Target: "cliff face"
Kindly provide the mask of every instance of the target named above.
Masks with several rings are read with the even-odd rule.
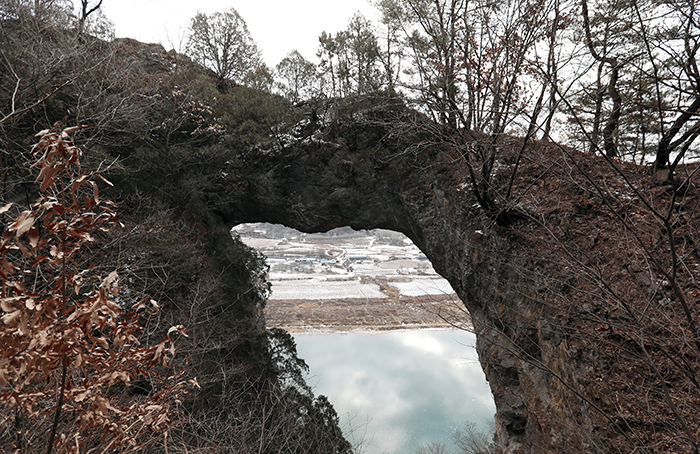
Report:
[[[692,449],[692,440],[679,421],[691,422],[699,401],[687,373],[654,374],[675,362],[665,358],[657,340],[650,341],[641,324],[651,322],[651,311],[643,314],[637,307],[645,304],[668,319],[657,338],[669,340],[677,334],[673,326],[687,322],[677,308],[665,313],[662,302],[676,299],[658,272],[666,266],[663,232],[643,209],[642,194],[662,207],[673,191],[646,181],[633,167],[617,163],[619,173],[609,163],[545,143],[526,147],[514,180],[512,203],[523,214],[517,222],[501,227],[486,215],[473,195],[465,161],[441,145],[414,147],[421,138],[417,128],[396,134],[398,105],[370,108],[362,106],[321,122],[313,111],[299,134],[280,147],[250,153],[241,158],[244,164],[224,170],[206,193],[207,204],[227,224],[264,221],[283,224],[308,233],[344,226],[360,229],[385,228],[405,233],[429,258],[437,271],[446,278],[469,310],[477,337],[477,349],[497,406],[497,433],[504,452],[627,452],[635,446],[646,446],[649,450]],[[521,140],[501,140],[491,190],[499,201],[513,171]],[[678,402],[673,390],[663,397],[660,388],[691,389],[679,419],[665,402]],[[695,192],[692,182],[685,187],[683,212],[690,214]],[[698,357],[690,342],[682,341],[685,361],[696,365]],[[695,291],[685,286],[686,303],[696,308]],[[697,264],[698,256],[690,248],[684,258]],[[692,216],[688,226],[698,226]],[[631,187],[650,192],[635,193]],[[644,249],[654,240],[654,249]],[[652,258],[660,264],[653,270]]]

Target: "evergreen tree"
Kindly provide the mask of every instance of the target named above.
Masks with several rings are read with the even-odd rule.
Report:
[[[385,79],[381,70],[380,54],[377,39],[372,29],[371,22],[358,13],[350,20],[347,29],[332,35],[323,32],[319,38],[320,46],[317,55],[320,60],[319,68],[327,86],[330,85],[330,95],[335,96],[348,96],[352,94],[366,94],[380,89]]]

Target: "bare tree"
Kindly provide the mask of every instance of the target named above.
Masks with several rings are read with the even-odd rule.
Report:
[[[189,38],[186,48],[186,53],[199,63],[213,70],[218,77],[220,85],[229,79],[235,83],[242,83],[247,74],[255,68],[259,58],[259,52],[255,43],[251,37],[245,22],[235,9],[230,8],[222,12],[217,12],[209,15],[199,12],[191,21]]]
[[[319,71],[322,77],[330,78],[331,95],[342,97],[375,92],[381,87],[384,81],[379,65],[380,55],[377,39],[372,28],[371,22],[358,13],[351,18],[346,29],[333,35],[323,32],[319,38],[320,44],[317,55],[320,59]]]
[[[311,62],[305,59],[297,50],[291,52],[277,65],[276,70],[279,86],[283,93],[293,102],[297,102],[302,99],[306,99],[312,96],[317,88],[317,70],[315,65]]]
[[[518,215],[508,200],[510,192],[497,194],[491,180],[497,153],[497,143],[506,132],[518,130],[522,121],[528,121],[531,136],[536,126],[544,95],[544,86],[537,102],[523,88],[531,65],[529,60],[538,42],[548,34],[552,35],[547,18],[554,9],[554,2],[513,0],[505,3],[473,2],[458,0],[397,0],[382,3],[385,16],[391,13],[391,21],[400,29],[399,42],[411,56],[407,71],[411,75],[399,83],[419,109],[427,113],[434,122],[423,124],[430,128],[425,146],[441,143],[452,157],[465,163],[471,182],[470,188],[485,212],[502,224],[511,223]],[[538,83],[549,85],[549,80]]]
[[[641,14],[638,4],[634,2],[644,40],[645,47],[656,85],[658,103],[657,107],[660,117],[661,135],[656,156],[655,169],[663,169],[669,162],[671,153],[680,149],[671,167],[672,171],[688,151],[700,134],[700,121],[697,117],[700,110],[700,72],[698,68],[697,57],[700,47],[700,18],[698,14],[697,5],[693,2],[669,3],[666,7],[673,20],[674,25],[680,33],[675,34],[673,42],[652,41],[648,32],[647,21]],[[661,100],[662,85],[669,84],[673,89],[677,114],[669,126],[665,124],[664,114],[666,110]],[[669,67],[668,63],[675,63],[670,69],[668,77],[661,79],[658,58],[652,47],[658,45],[666,56],[663,67]]]
[[[592,55],[600,64],[601,70],[604,63],[610,66],[611,72],[607,88],[608,93],[613,101],[613,108],[607,123],[603,131],[604,146],[607,157],[614,157],[618,155],[617,146],[616,147],[614,136],[617,130],[621,112],[622,99],[618,91],[617,87],[620,69],[620,63],[617,58],[605,55],[603,56],[596,51],[591,35],[590,23],[587,0],[581,0],[582,6],[582,14],[587,45]],[[602,88],[599,92],[599,96],[602,95]]]
[[[86,21],[90,15],[96,12],[101,6],[103,0],[99,0],[96,4],[89,5],[89,0],[81,0],[80,9],[80,14],[78,18],[78,27],[77,36],[80,41],[84,32],[85,28]]]

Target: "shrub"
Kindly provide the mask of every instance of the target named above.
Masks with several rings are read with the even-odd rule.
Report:
[[[66,452],[117,452],[136,449],[155,439],[152,433],[166,433],[171,421],[171,411],[186,389],[180,373],[163,374],[160,367],[167,368],[175,352],[172,335],[182,327],[172,327],[165,338],[154,346],[140,346],[137,336],[140,330],[139,317],[158,308],[154,301],[145,299],[127,313],[118,299],[119,278],[115,270],[105,277],[93,273],[94,267],[79,264],[77,254],[83,244],[93,241],[93,233],[117,224],[113,203],[100,199],[96,180],[108,181],[95,172],[84,172],[80,165],[81,152],[70,139],[70,134],[82,127],[63,128],[58,124],[52,129],[39,132],[40,141],[31,151],[36,160],[32,167],[40,169],[35,183],[39,185],[40,198],[27,209],[23,209],[8,221],[0,239],[0,346],[0,451],[34,452],[38,450]],[[11,202],[0,209],[0,213],[6,216],[20,210]]]

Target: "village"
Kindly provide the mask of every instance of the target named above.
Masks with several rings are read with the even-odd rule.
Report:
[[[268,277],[272,286],[272,292],[265,309],[268,328],[280,327],[292,332],[384,331],[388,330],[453,327],[469,327],[469,317],[448,282],[437,274],[427,258],[408,238],[397,232],[378,230],[358,232],[348,228],[339,229],[323,234],[305,234],[282,226],[267,224],[244,224],[232,230],[247,244],[265,255],[270,268]]]

